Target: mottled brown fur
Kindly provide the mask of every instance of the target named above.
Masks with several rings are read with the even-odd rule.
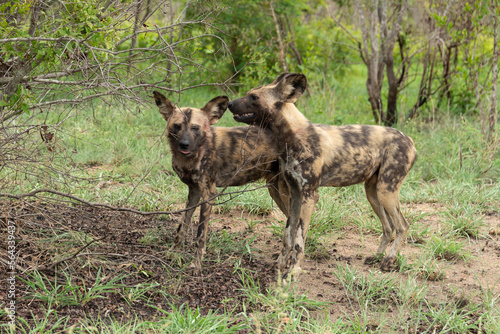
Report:
[[[172,157],[172,167],[179,177],[189,188],[188,200],[185,207],[190,209],[185,212],[184,220],[178,227],[174,242],[173,249],[177,249],[184,243],[196,205],[201,201],[200,218],[197,234],[197,253],[195,267],[201,270],[201,262],[205,252],[206,238],[212,205],[206,201],[218,193],[215,187],[234,186],[242,185],[264,178],[270,186],[269,192],[282,211],[287,214],[285,205],[279,195],[279,179],[277,175],[279,170],[276,151],[273,149],[271,133],[267,130],[246,126],[228,128],[218,127],[212,127],[225,112],[228,102],[228,98],[224,96],[213,98],[203,109],[189,108],[178,108],[160,93],[155,91],[153,95],[160,112],[167,122],[168,140]]]
[[[234,115],[235,120],[269,129],[274,133],[275,148],[280,154],[280,167],[289,189],[290,196],[288,221],[283,240],[284,245],[278,261],[279,268],[286,274],[300,272],[300,262],[304,255],[304,245],[311,217],[318,198],[318,187],[323,186],[342,187],[364,182],[367,197],[374,211],[381,220],[383,228],[383,237],[377,253],[383,253],[391,240],[394,230],[396,234],[395,240],[381,264],[382,269],[387,270],[391,268],[409,227],[400,210],[399,191],[403,181],[410,170],[416,158],[416,150],[412,139],[394,128],[364,125],[335,126],[312,124],[293,104],[303,93],[307,84],[305,76],[301,74],[284,74],[268,85],[253,89],[244,96],[229,103],[229,109]]]

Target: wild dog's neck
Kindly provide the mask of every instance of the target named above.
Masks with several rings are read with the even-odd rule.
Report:
[[[276,134],[278,148],[281,152],[288,147],[293,147],[297,145],[303,146],[303,142],[307,140],[308,134],[312,125],[310,121],[298,110],[294,104],[285,102],[277,112],[280,116],[273,122],[270,125],[271,130]]]

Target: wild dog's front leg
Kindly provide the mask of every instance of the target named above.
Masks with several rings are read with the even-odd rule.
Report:
[[[201,263],[204,256],[206,252],[206,239],[208,230],[208,226],[210,219],[212,208],[211,202],[216,194],[217,192],[214,183],[207,192],[202,195],[202,201],[205,203],[201,204],[200,213],[200,222],[198,226],[197,233],[197,238],[196,245],[197,247],[195,263],[195,268],[199,271],[201,271]]]
[[[299,226],[302,201],[302,192],[297,188],[292,186],[290,190],[291,194],[289,205],[289,214],[286,225],[282,241],[283,245],[282,250],[278,259],[278,269],[287,276],[288,271],[289,266],[290,268],[291,254],[293,245],[295,238],[298,224]]]
[[[192,217],[196,207],[195,207],[199,202],[201,195],[201,193],[197,187],[193,186],[189,186],[189,190],[188,199],[186,204],[186,208],[192,208],[184,212],[184,217],[183,222],[180,223],[177,229],[176,235],[174,239],[174,243],[170,250],[175,250],[180,248],[184,242],[186,238],[187,233],[191,224]]]
[[[309,191],[304,192],[304,196],[300,206],[301,210],[298,222],[295,226],[289,225],[289,229],[285,231],[284,252],[286,248],[286,254],[282,253],[283,258],[281,260],[284,267],[283,274],[283,279],[286,279],[290,275],[296,278],[302,271],[301,264],[305,254],[305,245],[307,237],[307,234],[311,219],[314,209],[319,197],[318,194],[317,189],[312,189]],[[285,247],[285,241],[289,244]]]

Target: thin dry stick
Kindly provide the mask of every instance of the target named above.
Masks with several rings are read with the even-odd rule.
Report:
[[[83,250],[87,248],[93,243],[97,241],[103,240],[106,236],[106,235],[102,237],[101,238],[92,240],[77,251],[76,253],[69,257],[62,259],[51,264],[46,265],[42,265],[34,269],[38,271],[44,271],[51,270],[57,265],[63,262],[73,259],[78,256],[78,254],[82,252]]]
[[[173,211],[153,211],[149,212],[132,209],[131,208],[117,207],[107,204],[95,202],[91,202],[70,194],[50,189],[39,189],[31,191],[32,192],[22,194],[0,193],[0,197],[4,197],[16,199],[21,199],[25,197],[36,197],[37,194],[42,193],[49,193],[68,198],[87,205],[89,206],[105,208],[113,211],[130,212],[146,216],[149,215],[172,214],[177,214],[199,206],[206,203],[213,205],[220,205],[232,199],[230,199],[219,203],[210,203],[211,201],[220,196],[225,195],[234,195],[269,187],[269,185],[265,185],[249,189],[247,189],[226,193],[224,192],[227,187],[225,187],[222,191],[206,200],[201,202],[194,206],[179,210]]]

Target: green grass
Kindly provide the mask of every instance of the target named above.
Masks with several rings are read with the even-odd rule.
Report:
[[[300,332],[306,329],[309,325],[310,315],[310,311],[325,307],[327,303],[317,301],[310,299],[305,295],[296,293],[292,285],[281,286],[280,284],[274,289],[268,289],[264,294],[258,282],[251,273],[243,270],[239,273],[242,284],[242,292],[247,298],[247,303],[245,303],[245,310],[242,315],[246,320],[250,324],[255,328],[256,332],[271,332],[277,328],[281,332]]]
[[[481,214],[480,209],[472,206],[464,205],[452,204],[447,212],[444,213],[444,222],[447,226],[448,232],[462,237],[471,238],[480,238],[480,229],[485,226],[484,218]]]
[[[466,260],[472,257],[470,253],[464,249],[464,244],[461,242],[454,239],[449,235],[445,235],[441,237],[435,236],[426,244],[426,251],[432,256],[439,260],[455,261],[462,260]]]
[[[28,291],[27,298],[33,301],[41,301],[48,305],[49,308],[59,308],[67,306],[84,305],[95,299],[106,298],[105,295],[109,293],[115,293],[122,286],[119,282],[125,277],[121,276],[114,276],[110,278],[104,277],[100,267],[97,272],[94,284],[86,287],[84,279],[79,283],[76,278],[72,277],[69,273],[63,272],[62,284],[59,282],[57,276],[53,282],[44,275],[37,271],[34,272],[29,279],[25,280],[21,279],[28,287]]]
[[[498,314],[495,308],[491,308],[492,296],[486,293],[482,296],[484,301],[479,303],[473,302],[474,295],[457,295],[450,301],[441,302],[432,300],[432,295],[427,286],[413,276],[399,280],[393,275],[376,275],[372,273],[365,276],[352,267],[338,265],[334,271],[351,303],[352,307],[357,312],[347,317],[351,322],[351,327],[348,333],[362,332],[368,330],[375,333],[400,332],[404,333],[414,332],[458,333],[475,332],[480,328],[487,333],[494,333],[493,329],[498,328]],[[377,315],[374,319],[373,314]]]
[[[446,275],[444,270],[446,266],[445,264],[439,261],[428,252],[426,252],[417,258],[414,264],[410,265],[407,269],[410,273],[414,273],[417,277],[422,278],[429,281],[440,281],[445,279]]]

